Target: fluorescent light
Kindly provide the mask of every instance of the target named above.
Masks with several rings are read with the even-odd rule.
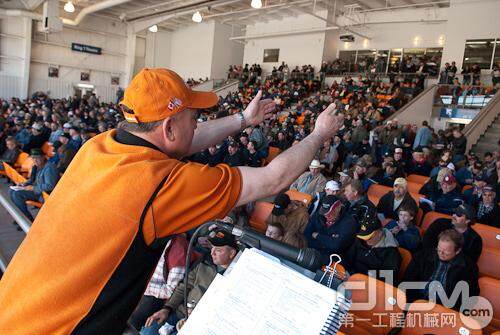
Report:
[[[251,7],[257,9],[262,8],[262,1],[260,0],[252,0],[251,3]]]
[[[86,84],[77,84],[77,87],[82,88],[88,88],[93,89],[94,87],[94,85]]]
[[[69,13],[73,13],[75,10],[75,8],[72,2],[73,1],[68,1],[64,6],[64,10]]]
[[[203,19],[203,18],[200,12],[198,11],[197,11],[193,14],[192,19],[193,21],[197,23],[201,23]]]
[[[151,26],[147,29],[151,32],[154,33],[158,32],[158,26],[156,24]]]

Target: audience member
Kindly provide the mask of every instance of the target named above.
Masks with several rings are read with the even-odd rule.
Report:
[[[393,236],[390,231],[382,227],[380,222],[376,216],[368,214],[360,224],[360,228],[357,234],[357,238],[347,251],[343,260],[346,270],[353,274],[356,273],[368,274],[370,270],[377,270],[377,278],[380,278],[379,270],[387,270],[392,271],[395,277],[399,271],[401,260],[401,256],[397,248],[398,244],[396,240]]]
[[[481,199],[476,206],[477,210],[477,222],[495,227],[500,229],[500,208],[496,200],[496,191],[494,187],[490,185],[482,187],[482,192]]]
[[[425,249],[414,255],[406,271],[404,280],[408,282],[426,282],[424,289],[417,290],[413,289],[406,291],[407,301],[411,303],[419,299],[431,300],[437,303],[444,304],[439,295],[434,296],[430,294],[432,289],[436,290],[438,285],[443,289],[446,296],[451,297],[457,284],[462,281],[468,284],[469,296],[474,296],[479,295],[478,274],[478,268],[474,261],[465,256],[463,251],[464,245],[464,236],[454,229],[445,229],[438,234],[436,246],[433,248]],[[454,306],[446,306],[460,311],[463,296],[458,298]]]
[[[388,223],[385,227],[387,229],[391,232],[398,242],[399,246],[404,248],[412,252],[416,251],[419,246],[421,241],[420,232],[414,223],[416,215],[416,213],[413,207],[406,205],[401,205],[398,210],[398,218],[393,220]]]
[[[300,192],[308,194],[313,196],[317,193],[321,192],[324,188],[327,182],[326,178],[322,175],[321,171],[324,167],[318,160],[314,159],[311,163],[309,167],[309,171],[304,172],[290,187],[291,190],[296,190]]]
[[[9,191],[10,197],[14,203],[23,213],[29,220],[33,221],[33,215],[29,212],[26,201],[30,200],[35,201],[39,201],[43,192],[50,193],[54,188],[59,178],[59,175],[54,165],[45,161],[47,160],[40,149],[31,149],[31,157],[34,161],[34,166],[31,173],[31,178],[26,182],[18,185]]]
[[[238,247],[233,236],[222,230],[215,230],[210,233],[209,241],[211,245],[211,259],[206,259],[200,262],[190,271],[188,279],[188,287],[187,300],[195,304],[197,304],[218,272],[222,274],[227,268],[237,254]],[[149,330],[149,334],[157,334],[160,327],[166,322],[170,325],[175,326],[179,320],[188,317],[184,305],[184,283],[180,281],[172,294],[161,310],[151,315],[146,321],[145,328],[154,328]]]
[[[377,211],[381,220],[388,218],[396,220],[398,217],[398,212],[401,207],[411,208],[414,214],[418,212],[418,207],[415,201],[412,197],[408,191],[407,186],[407,181],[403,178],[398,178],[394,181],[393,190],[385,194],[380,200],[377,206]]]
[[[475,263],[479,259],[482,249],[482,237],[471,227],[475,220],[475,214],[474,209],[469,205],[463,204],[454,209],[452,219],[438,219],[432,223],[426,231],[423,237],[423,249],[432,249],[436,247],[439,234],[445,230],[452,229],[463,235],[463,253]]]

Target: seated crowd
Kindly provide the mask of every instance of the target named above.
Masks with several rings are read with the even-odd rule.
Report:
[[[240,79],[240,90],[221,98],[217,107],[200,115],[201,121],[233,114],[245,107],[259,88],[276,103],[276,114],[257,127],[251,127],[219,144],[185,159],[209,165],[225,163],[231,166],[261,166],[283,151],[300,141],[312,130],[317,115],[332,102],[345,117],[345,123],[336,136],[324,142],[308,169],[289,188],[275,197],[270,213],[260,229],[269,237],[298,248],[311,247],[319,252],[325,265],[332,253],[340,254],[343,265],[349,274],[375,272],[378,279],[382,270],[394,271],[396,281],[406,280],[430,282],[438,280],[449,294],[457,282],[464,281],[470,285],[472,295],[478,294],[478,262],[483,248],[482,237],[474,230],[474,224],[479,223],[499,228],[499,196],[500,150],[485,154],[483,160],[472,153],[466,153],[467,140],[458,128],[435,132],[426,121],[421,125],[401,125],[397,119],[386,119],[419,93],[418,80],[407,83],[396,81],[389,83],[361,76],[355,79],[348,76],[326,88],[315,77],[284,75],[286,65],[264,80],[259,66],[230,69],[230,75]],[[94,97],[54,100],[40,93],[27,100],[1,101],[2,115],[0,122],[0,159],[7,166],[15,166],[22,152],[29,153],[34,161],[26,182],[20,183],[10,193],[13,202],[32,220],[32,215],[27,206],[26,200],[40,200],[43,193],[50,193],[80,147],[91,137],[114,127],[123,118],[116,105],[101,103]],[[183,277],[189,235],[179,236],[169,242],[139,305],[129,322],[144,334],[158,334],[161,327],[175,326],[186,318],[217,274],[224,272],[240,248],[237,241],[221,231],[212,230],[198,240],[188,280],[188,311],[183,306]],[[259,206],[259,202],[234,210],[227,219],[237,224],[255,226],[252,216]],[[444,215],[422,230],[422,217],[436,212]],[[408,301],[429,298],[429,285],[424,289],[408,295]],[[414,256],[408,266],[403,268],[401,248]],[[420,176],[425,180],[419,185],[410,181],[410,176]],[[315,72],[306,65],[302,73]],[[374,197],[375,190],[382,190],[383,194]],[[47,142],[51,150],[42,150]],[[302,196],[299,201],[293,194]]]

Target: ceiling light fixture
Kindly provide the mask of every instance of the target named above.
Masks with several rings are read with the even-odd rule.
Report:
[[[193,21],[197,23],[201,23],[203,19],[203,18],[200,12],[198,11],[197,11],[193,14],[192,19]]]
[[[156,24],[151,26],[147,29],[151,32],[154,33],[158,32],[158,26]]]
[[[257,9],[262,8],[262,1],[260,0],[252,0],[251,3],[251,7]]]
[[[69,13],[73,13],[75,10],[75,8],[72,2],[73,1],[68,1],[64,6],[64,10]]]

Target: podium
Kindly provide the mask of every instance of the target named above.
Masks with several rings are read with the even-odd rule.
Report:
[[[351,302],[340,293],[316,282],[307,276],[283,264],[276,258],[256,249],[246,249],[223,275],[217,275],[180,331],[180,335],[301,335],[317,335],[336,334],[343,318],[348,311]]]

